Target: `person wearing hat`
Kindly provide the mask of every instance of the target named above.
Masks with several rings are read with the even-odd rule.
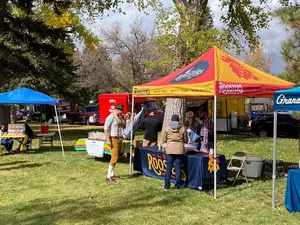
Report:
[[[214,136],[214,126],[213,122],[209,116],[207,112],[202,106],[199,111],[199,114],[201,122],[201,126],[200,135],[202,140],[201,141],[201,146],[200,150],[204,152],[208,152],[209,143],[213,142]],[[210,147],[214,147],[212,143]]]
[[[157,141],[158,133],[161,129],[161,122],[155,115],[153,111],[150,111],[149,116],[146,118],[145,118],[143,126],[145,127],[144,137],[143,142],[143,147],[147,147],[152,146],[150,147],[157,146]]]
[[[174,163],[175,163],[175,190],[179,190],[182,184],[181,183],[181,167],[184,155],[184,143],[187,143],[188,139],[186,130],[184,126],[179,122],[179,116],[177,115],[173,115],[171,119],[171,123],[170,124],[166,129],[162,136],[162,144],[165,145],[165,148],[167,164],[165,179],[164,189],[165,191],[169,190],[170,186],[171,175]]]
[[[200,145],[200,131],[201,127],[199,122],[195,119],[194,113],[192,111],[188,111],[186,114],[186,119],[185,126],[187,130],[188,136],[188,144],[193,144],[199,151]]]
[[[114,173],[114,169],[116,165],[122,145],[122,141],[123,129],[125,127],[125,123],[123,121],[121,117],[124,108],[123,104],[118,103],[120,104],[116,104],[115,109],[110,115],[106,118],[104,126],[104,131],[107,142],[107,143],[111,148],[111,157],[108,169],[108,172],[106,180],[110,183],[114,183],[116,182]]]

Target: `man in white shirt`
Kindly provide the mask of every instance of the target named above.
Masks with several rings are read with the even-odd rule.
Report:
[[[124,129],[125,125],[121,117],[124,107],[123,104],[116,104],[115,109],[106,119],[104,126],[105,138],[106,136],[107,143],[111,148],[111,159],[109,164],[107,177],[106,180],[110,183],[114,183],[116,182],[114,173],[114,169],[117,162],[122,145],[123,133],[123,127]]]

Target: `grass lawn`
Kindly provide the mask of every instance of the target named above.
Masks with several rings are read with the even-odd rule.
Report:
[[[171,190],[164,193],[163,186],[163,181],[143,176],[128,176],[129,167],[127,158],[121,159],[116,168],[116,172],[119,177],[117,185],[109,185],[105,180],[108,164],[108,158],[95,160],[84,151],[75,151],[74,146],[77,139],[86,136],[89,131],[98,127],[75,126],[64,125],[62,131],[66,153],[65,160],[60,151],[58,135],[55,140],[55,149],[51,152],[49,147],[44,147],[28,154],[13,154],[0,156],[0,224],[7,225],[13,225],[26,224],[31,225],[72,224],[299,224],[300,214],[289,214],[284,205],[284,199],[286,179],[277,180],[277,209],[271,209],[271,180],[252,180],[251,187],[243,183],[234,187],[218,189],[218,199],[214,200],[211,194],[186,188],[178,192]],[[246,136],[218,135],[218,152],[226,155],[228,160],[235,151],[243,151],[252,156],[272,157],[272,138],[264,139]],[[288,162],[298,162],[298,141],[290,139],[278,139],[278,158]],[[37,140],[33,140],[34,148],[37,149]],[[40,128],[35,126],[36,131]],[[56,127],[51,127],[53,131]]]

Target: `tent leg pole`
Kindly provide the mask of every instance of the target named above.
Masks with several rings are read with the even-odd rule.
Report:
[[[130,165],[129,171],[129,175],[133,174],[132,173],[132,158],[133,142],[133,122],[134,114],[133,116],[134,110],[134,97],[132,94],[132,100],[131,105],[132,103],[131,114],[131,131],[130,146],[130,160],[129,167]]]
[[[298,143],[299,141],[298,148],[298,158],[299,156],[298,168],[300,168],[300,131],[299,133],[298,136],[299,134],[298,140],[299,138]]]
[[[217,147],[216,143],[217,137],[217,131],[216,127],[218,126],[216,126],[217,120],[217,98],[215,94],[214,99],[214,115],[213,113],[214,119],[214,199],[218,198],[217,197],[217,178],[216,163]]]
[[[63,146],[61,132],[60,128],[59,119],[57,111],[57,109],[56,105],[54,105],[56,117],[57,119],[57,124],[59,135],[61,147],[63,155],[64,159],[65,158],[64,147]]]
[[[272,180],[272,208],[274,208],[276,207],[275,202],[275,192],[276,174],[276,148],[277,130],[277,113],[278,112],[274,111],[274,118],[273,139],[273,163]]]

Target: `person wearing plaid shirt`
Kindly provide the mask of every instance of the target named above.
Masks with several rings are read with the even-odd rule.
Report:
[[[202,138],[201,142],[201,146],[200,151],[208,152],[208,142],[212,140],[213,140],[214,130],[214,126],[213,122],[210,117],[209,119],[208,113],[203,109],[205,108],[200,108],[200,112],[199,113],[200,119],[202,122],[201,126],[200,135]]]

